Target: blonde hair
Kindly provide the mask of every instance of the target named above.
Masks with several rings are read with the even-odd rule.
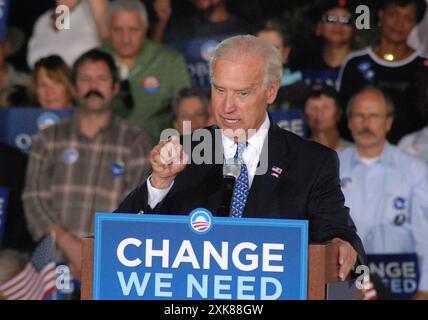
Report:
[[[35,64],[33,69],[29,86],[28,91],[29,96],[33,101],[38,103],[37,90],[38,83],[39,71],[43,69],[45,70],[48,77],[55,82],[60,83],[64,85],[66,89],[67,100],[73,103],[73,89],[71,79],[71,70],[60,56],[56,55],[52,55],[39,59]]]

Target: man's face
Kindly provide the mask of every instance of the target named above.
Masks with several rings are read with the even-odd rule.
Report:
[[[383,10],[382,9],[379,13],[380,22],[382,27],[382,37],[384,37],[390,41],[396,43],[401,43],[406,41],[410,33],[413,28],[417,23],[417,18],[416,7],[413,3],[405,6],[400,6],[393,4],[388,6]]]
[[[247,134],[249,129],[258,129],[264,121],[266,112],[266,107],[275,100],[279,85],[278,81],[274,81],[266,86],[263,85],[264,75],[264,60],[261,58],[247,58],[235,61],[220,59],[216,61],[213,67],[212,90],[212,108],[214,117],[218,126],[224,130],[226,129],[236,130],[243,129]],[[246,138],[242,135],[234,136],[230,136],[226,130],[225,133],[232,139],[238,138],[240,140]]]
[[[141,46],[146,34],[147,26],[142,17],[140,11],[133,11],[117,10],[112,14],[110,26],[112,44],[117,55],[122,58],[135,58],[140,52]]]
[[[75,94],[79,104],[79,108],[83,111],[94,113],[102,113],[110,110],[110,103],[113,98],[118,92],[119,88],[118,83],[114,84],[111,72],[107,64],[103,61],[91,61],[89,60],[85,62],[78,68],[75,87]]]
[[[356,144],[357,148],[370,148],[382,145],[386,141],[386,136],[391,127],[393,121],[392,116],[388,114],[387,106],[383,97],[379,92],[373,91],[374,92],[368,91],[362,93],[355,98],[353,103],[348,125]]]
[[[208,118],[208,114],[207,109],[204,104],[202,100],[198,96],[183,98],[180,102],[177,107],[177,118],[175,121],[175,128],[183,135],[183,121],[191,121],[191,130],[192,132],[198,129],[204,128],[206,126]]]
[[[334,129],[339,119],[339,115],[337,107],[333,98],[323,95],[317,97],[309,98],[305,106],[305,113],[308,125],[312,132],[323,132],[329,130]]]

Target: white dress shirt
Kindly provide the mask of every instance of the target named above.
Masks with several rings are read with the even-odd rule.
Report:
[[[270,125],[270,120],[266,113],[264,121],[258,130],[248,140],[248,145],[242,154],[243,160],[247,167],[249,182],[249,187],[251,188],[259,161],[263,146],[264,143],[267,136]],[[157,204],[163,200],[173,186],[174,182],[166,189],[161,189],[155,188],[151,185],[150,180],[151,176],[147,179],[148,197],[148,205],[152,208],[156,207]],[[230,159],[235,156],[237,148],[237,144],[231,139],[226,136],[222,133],[222,141],[224,156],[225,159]]]

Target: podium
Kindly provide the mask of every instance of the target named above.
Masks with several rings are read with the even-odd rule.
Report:
[[[308,256],[308,285],[307,296],[308,300],[325,300],[327,297],[327,286],[340,283],[338,276],[338,248],[337,244],[329,243],[328,244],[318,245],[309,245]],[[93,238],[86,238],[82,240],[82,267],[81,290],[81,300],[92,300],[93,294],[94,240]],[[356,300],[357,296],[354,297]]]

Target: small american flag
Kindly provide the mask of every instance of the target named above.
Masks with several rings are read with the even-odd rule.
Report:
[[[28,262],[23,270],[11,278],[0,284],[0,295],[9,300],[43,300],[56,290],[56,272],[55,274],[56,265],[53,259],[54,246],[54,242],[51,235],[47,235],[41,240],[32,254],[30,261]]]
[[[372,281],[371,282],[370,277],[364,277],[363,284],[363,300],[377,300],[378,298],[377,292]]]
[[[271,170],[272,170],[271,175],[277,178],[279,178],[279,175],[281,175],[283,171],[283,169],[276,166],[273,166]]]

